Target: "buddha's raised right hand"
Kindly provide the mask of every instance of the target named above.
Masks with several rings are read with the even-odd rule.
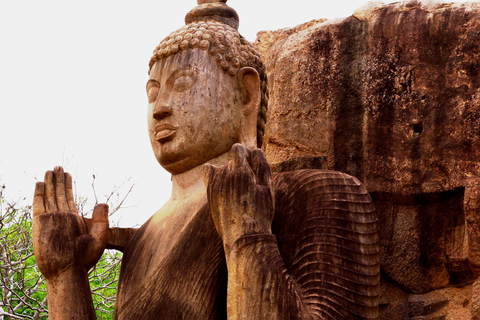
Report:
[[[33,206],[33,241],[35,257],[40,270],[47,280],[52,277],[60,274],[74,266],[87,271],[99,260],[106,246],[108,235],[108,205],[100,204],[95,207],[93,214],[93,226],[88,232],[83,218],[79,215],[74,199],[72,188],[72,177],[60,167],[56,167],[53,171],[46,172],[44,182],[37,182],[35,192]]]

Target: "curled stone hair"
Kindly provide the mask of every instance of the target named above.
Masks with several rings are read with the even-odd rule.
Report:
[[[257,121],[257,142],[258,148],[262,145],[266,122],[268,99],[267,78],[264,65],[258,52],[254,49],[252,44],[239,34],[238,30],[239,20],[238,16],[234,9],[226,5],[226,0],[198,0],[199,5],[190,11],[185,18],[186,25],[180,29],[172,33],[159,44],[155,50],[149,64],[150,70],[157,61],[183,51],[195,48],[207,51],[222,70],[234,77],[242,67],[252,67],[260,74],[262,98]]]

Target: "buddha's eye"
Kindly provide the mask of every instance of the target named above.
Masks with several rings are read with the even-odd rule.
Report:
[[[194,84],[196,79],[191,75],[182,75],[180,76],[174,80],[173,85],[173,89],[178,92],[182,92],[187,90],[191,88]]]
[[[157,81],[151,80],[147,82],[147,92],[148,102],[151,103],[155,102],[157,100],[159,92],[159,84]]]
[[[159,90],[159,88],[157,87],[152,87],[147,91],[148,101],[150,103],[152,103],[156,101],[158,96]]]

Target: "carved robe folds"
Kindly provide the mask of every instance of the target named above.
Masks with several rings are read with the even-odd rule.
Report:
[[[338,172],[318,170],[298,170],[278,174],[273,177],[276,205],[273,227],[274,236],[252,235],[240,239],[234,248],[236,265],[235,270],[258,299],[248,302],[249,309],[236,310],[237,315],[229,315],[228,319],[302,319],[306,318],[331,319],[350,319],[375,318],[378,314],[379,272],[379,249],[377,229],[377,218],[369,195],[356,178]],[[205,199],[198,199],[199,210],[195,213],[180,211],[176,217],[161,217],[159,212],[142,227],[126,249],[122,266],[116,313],[117,319],[131,319],[139,317],[145,319],[226,319],[227,270],[221,240],[216,231]],[[172,232],[177,234],[175,243],[164,245]],[[266,314],[262,310],[277,310],[272,314]],[[174,230],[166,229],[166,225],[173,226]],[[238,295],[239,301],[246,296]]]

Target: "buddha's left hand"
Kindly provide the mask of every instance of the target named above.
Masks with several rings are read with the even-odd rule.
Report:
[[[274,199],[271,184],[271,172],[263,151],[259,149],[250,150],[239,143],[232,146],[232,160],[225,165],[217,167],[207,163],[204,168],[204,181],[207,188],[208,199],[213,219],[217,230],[222,239],[227,253],[237,240],[244,236],[258,234],[262,235],[271,234],[271,227],[274,211]]]

